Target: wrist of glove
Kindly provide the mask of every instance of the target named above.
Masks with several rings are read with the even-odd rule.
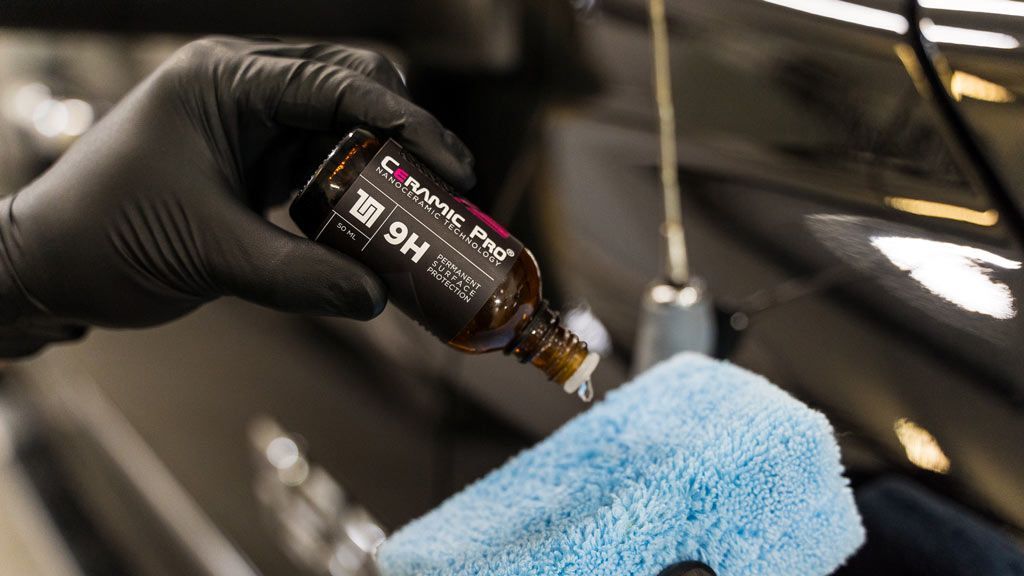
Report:
[[[472,157],[458,139],[427,113],[410,102],[397,68],[377,53],[328,44],[292,44],[211,37],[186,45],[137,87],[33,184],[0,204],[0,332],[24,330],[26,351],[43,339],[59,340],[81,334],[83,325],[127,327],[152,325],[174,319],[219,296],[235,296],[284,311],[367,319],[379,313],[387,299],[382,282],[371,271],[349,257],[267,223],[259,213],[301,185],[341,133],[360,123],[394,136],[453,183],[465,189],[473,184]]]

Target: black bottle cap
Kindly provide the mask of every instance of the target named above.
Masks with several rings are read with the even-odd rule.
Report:
[[[715,572],[703,563],[690,561],[677,564],[668,567],[657,576],[716,576]]]

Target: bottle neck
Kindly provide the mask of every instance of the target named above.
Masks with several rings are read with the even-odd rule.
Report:
[[[580,340],[578,336],[563,326],[558,312],[549,308],[546,302],[542,303],[531,319],[519,334],[511,347],[505,352],[514,356],[522,363],[530,363],[542,370],[551,380],[563,385],[579,369],[588,355],[587,344]]]

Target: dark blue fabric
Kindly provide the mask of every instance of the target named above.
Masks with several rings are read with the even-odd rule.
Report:
[[[1024,576],[1024,550],[1006,534],[960,506],[941,499],[920,486],[903,479],[892,478],[876,481],[857,491],[856,497],[867,531],[867,544],[840,574],[849,576]]]

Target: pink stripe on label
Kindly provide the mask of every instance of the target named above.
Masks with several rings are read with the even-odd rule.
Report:
[[[456,196],[452,197],[458,202],[463,205],[473,214],[482,221],[502,238],[507,238],[511,235],[507,230],[491,217],[469,201],[463,198]]]

